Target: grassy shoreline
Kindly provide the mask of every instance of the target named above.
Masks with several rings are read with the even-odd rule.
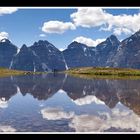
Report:
[[[13,70],[4,68],[0,68],[0,79],[2,77],[15,76],[23,75],[36,74],[40,74],[43,72],[33,72],[27,71]]]
[[[136,69],[119,68],[111,68],[95,67],[87,67],[83,68],[77,68],[71,69],[67,71],[64,72],[66,73],[77,77],[89,79],[94,78],[100,79],[98,78],[107,79],[140,79],[140,70]]]
[[[76,68],[70,69],[66,71],[65,71],[61,73],[66,73],[73,76],[81,78],[90,79],[94,79],[92,78],[97,79],[129,79],[131,80],[136,79],[140,79],[140,70],[136,69],[117,68],[111,68],[95,67],[86,67],[82,68]],[[41,74],[45,73],[45,74],[48,72],[37,72],[23,71],[13,70],[2,68],[0,68],[0,77],[15,76],[22,75],[37,74]]]

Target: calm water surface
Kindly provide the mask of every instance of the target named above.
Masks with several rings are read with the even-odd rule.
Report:
[[[91,80],[88,80],[77,78],[62,74],[55,75],[51,74],[46,75],[34,75],[10,77],[4,78],[0,78],[0,132],[66,132],[140,132],[140,80],[99,80],[95,79]]]

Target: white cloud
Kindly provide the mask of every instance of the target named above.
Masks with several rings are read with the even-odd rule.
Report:
[[[132,33],[131,30],[130,30],[126,28],[115,28],[114,31],[113,31],[115,35],[121,35],[123,33],[127,35],[131,34]]]
[[[79,115],[75,116],[69,124],[69,127],[74,128],[76,132],[100,132],[100,128],[101,128],[104,122],[104,121],[97,116],[87,115],[80,115],[78,116]]]
[[[66,49],[64,48],[59,48],[60,51],[64,51]]]
[[[76,37],[73,41],[78,41],[76,42],[82,43],[88,46],[94,46],[95,47],[100,43],[106,40],[104,39],[100,39],[94,40],[90,38],[82,37],[84,36],[78,36],[80,37]]]
[[[73,128],[78,132],[102,132],[113,127],[113,128],[120,129],[127,129],[140,132],[140,120],[139,116],[135,115],[132,110],[119,110],[118,108],[114,108],[111,113],[106,112],[102,113],[99,113],[99,116],[95,115],[79,115],[74,116],[74,117],[70,123],[69,126]]]
[[[0,132],[16,132],[16,129],[8,125],[0,125]]]
[[[0,7],[0,15],[9,14],[11,14],[17,11],[18,9],[19,8],[9,7]]]
[[[68,113],[63,111],[63,109],[61,108],[53,108],[49,107],[51,108],[46,108],[41,110],[41,113],[44,119],[53,120],[54,120],[69,119],[73,117],[74,116],[74,112],[68,112]]]
[[[132,110],[127,110],[126,108],[122,109],[116,108],[108,112],[96,112],[98,113],[93,115],[91,114],[76,115],[74,112],[66,112],[61,108],[53,108],[49,107],[51,108],[46,108],[41,110],[41,113],[44,119],[50,120],[54,120],[69,119],[69,127],[74,128],[76,132],[102,132],[111,128],[115,128],[119,130],[120,129],[121,131],[125,129],[140,132],[140,120],[139,116],[135,114]]]
[[[3,39],[8,39],[9,35],[7,32],[0,32],[0,41]]]
[[[102,9],[100,8],[91,8],[93,9],[89,8],[78,8],[78,11],[70,15],[76,26],[89,27],[94,27],[99,26],[103,24],[105,24],[105,20],[107,17],[104,13]]]
[[[46,37],[46,34],[40,34],[39,37]]]
[[[78,8],[78,11],[70,15],[76,26],[89,27],[93,27],[100,26],[106,23],[106,19],[107,20],[110,15],[111,17],[111,15],[107,13],[100,8]]]
[[[46,33],[54,33],[61,34],[68,30],[75,30],[76,28],[74,24],[70,22],[55,21],[47,21],[49,22],[45,22],[42,27],[42,31]]]
[[[103,105],[102,104],[104,105],[105,103],[97,98],[96,96],[88,95],[90,96],[86,96],[82,98],[80,98],[76,100],[71,100],[77,105],[81,105],[79,106],[84,105],[85,105],[93,103],[99,104]]]
[[[73,21],[76,26],[88,27],[100,27],[101,30],[107,31],[111,31],[115,34],[119,35],[123,33],[126,34],[131,34],[135,32],[140,29],[140,13],[132,15],[120,14],[122,15],[115,15],[108,13],[104,10],[100,8],[78,8],[77,12],[76,12],[72,14],[71,13],[71,17]]]
[[[0,108],[7,108],[8,106],[8,102],[4,99],[6,98],[0,98]]]

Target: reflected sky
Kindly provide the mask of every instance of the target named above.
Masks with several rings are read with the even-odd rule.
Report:
[[[117,80],[97,79],[89,80],[78,78],[72,77],[68,75],[62,74],[52,75],[54,74],[48,74],[46,75],[34,75],[20,76],[0,78],[0,132],[64,132],[140,132],[140,80]]]

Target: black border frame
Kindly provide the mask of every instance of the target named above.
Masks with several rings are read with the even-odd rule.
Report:
[[[96,6],[100,7],[102,6],[103,7],[110,7],[108,6],[115,7],[134,7],[134,6],[138,7],[140,3],[140,1],[138,0],[3,0],[3,1],[1,0],[0,2],[0,6],[7,6],[14,7],[12,6],[25,7],[43,7],[41,6],[46,7],[80,7],[78,6],[86,7],[84,6],[89,7],[98,7]]]
[[[0,7],[140,7],[140,1],[138,0],[2,0],[0,2]],[[81,136],[84,138],[81,139],[87,139],[87,134],[85,138],[84,136],[86,135]],[[46,138],[52,138],[48,134]],[[40,134],[38,138],[39,139],[41,139]],[[32,137],[28,137],[29,140]],[[97,138],[102,138],[100,137],[95,137]],[[98,133],[96,136],[99,136]],[[75,138],[79,138],[81,137],[77,137]],[[8,137],[11,138],[11,137],[12,136]],[[122,137],[123,136],[119,137],[122,138]],[[37,137],[34,138],[37,139]],[[56,137],[57,139],[59,138],[57,137]],[[104,136],[106,135],[101,135]],[[34,134],[36,134],[35,132]],[[95,136],[95,132],[94,135]],[[21,136],[23,136],[22,134]],[[44,136],[43,134],[42,136]],[[77,136],[79,136],[78,134]],[[70,140],[70,137],[69,138]]]

